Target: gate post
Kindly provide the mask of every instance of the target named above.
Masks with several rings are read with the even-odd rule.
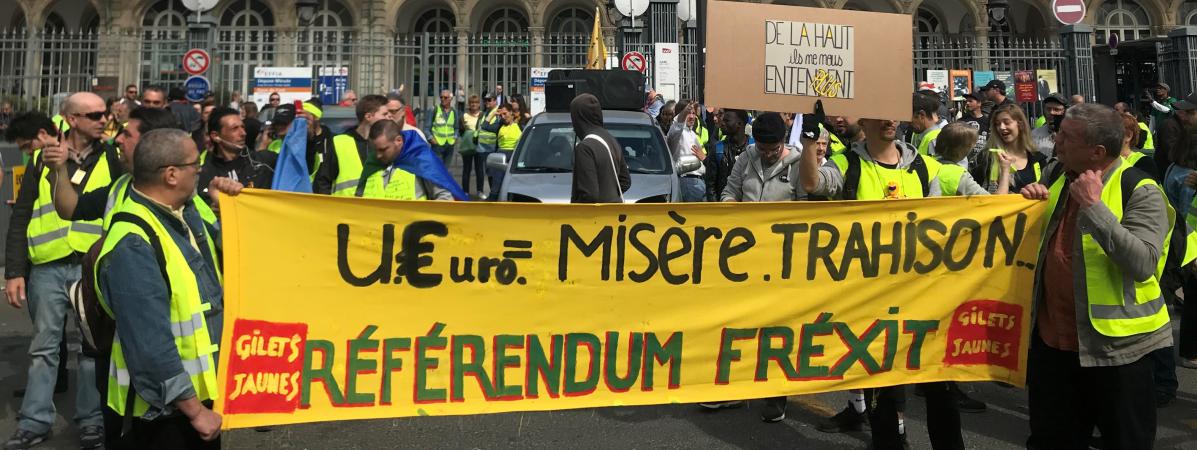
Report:
[[[528,28],[530,36],[532,56],[531,59],[531,67],[544,67],[544,51],[545,29],[544,27],[530,27]]]
[[[476,92],[472,86],[472,80],[469,76],[469,46],[470,36],[468,27],[457,27],[455,30],[457,34],[456,71],[456,76],[458,83],[466,94],[467,99],[471,93],[475,93],[480,96],[484,93],[480,90]]]
[[[1082,95],[1089,101],[1093,101],[1095,97],[1094,66],[1092,55],[1092,27],[1084,24],[1064,26],[1060,31],[1060,36],[1064,59],[1062,67],[1063,71],[1063,95]]]
[[[1178,95],[1186,95],[1197,90],[1197,61],[1193,60],[1197,57],[1197,26],[1184,26],[1173,30],[1167,34],[1171,48],[1170,62],[1164,66],[1172,69],[1162,74],[1165,80]]]

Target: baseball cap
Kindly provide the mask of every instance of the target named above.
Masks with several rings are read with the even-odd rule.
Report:
[[[989,81],[986,85],[981,88],[981,90],[997,89],[1002,91],[1006,91],[1006,87],[1003,81],[995,79]]]
[[[1188,111],[1197,110],[1197,93],[1192,93],[1187,96],[1183,99],[1179,100],[1173,104],[1173,109],[1184,111]]]
[[[296,111],[295,106],[291,103],[287,103],[277,107],[271,122],[276,126],[285,126],[290,124],[294,119],[296,115]]]
[[[975,92],[971,92],[966,94],[965,95],[964,93],[963,98],[967,99],[971,99],[975,101],[982,101],[976,94]]]
[[[1062,95],[1058,93],[1052,93],[1045,97],[1042,103],[1055,102],[1063,106],[1067,106],[1068,102],[1064,99]]]
[[[488,92],[483,95],[483,100],[486,101],[494,100],[496,96],[492,93]]]
[[[1162,81],[1155,84],[1155,87],[1164,89],[1165,90],[1170,90],[1170,88],[1168,84]]]

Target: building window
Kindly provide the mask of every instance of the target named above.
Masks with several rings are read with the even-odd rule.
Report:
[[[485,21],[482,30],[491,33],[522,33],[527,32],[528,26],[528,20],[522,13],[515,9],[511,8],[500,8],[490,14]]]
[[[454,14],[450,10],[443,8],[435,8],[427,11],[420,16],[415,23],[414,31],[418,33],[451,33],[456,26]]]
[[[225,27],[252,28],[260,31],[264,27],[273,26],[273,16],[271,11],[264,3],[254,0],[237,0],[225,10],[221,17],[221,25]]]
[[[1190,0],[1183,3],[1180,7],[1178,15],[1180,25],[1197,26],[1197,1]]]
[[[1151,37],[1151,23],[1146,11],[1138,4],[1131,0],[1112,0],[1102,4],[1097,13],[1096,42],[1101,43],[1107,42],[1109,35],[1116,33],[1122,42]]]
[[[916,20],[918,33],[923,34],[942,34],[943,32],[940,24],[940,20],[931,12],[920,7]]]
[[[300,35],[301,39],[300,58],[302,63],[316,67],[328,65],[348,65],[349,54],[353,50],[346,44],[353,32],[353,19],[348,9],[339,0],[321,0],[312,18],[310,26],[303,28]]]
[[[589,34],[593,25],[593,15],[589,12],[580,8],[568,8],[556,14],[552,22],[551,30],[556,33],[575,34]]]

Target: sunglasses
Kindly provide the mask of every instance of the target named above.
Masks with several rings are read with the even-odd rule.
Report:
[[[95,111],[97,112],[85,113],[77,113],[71,114],[77,117],[84,117],[92,121],[98,121],[102,119],[107,113],[107,111]]]
[[[280,100],[280,98],[270,98],[269,101],[272,102],[279,102]]]

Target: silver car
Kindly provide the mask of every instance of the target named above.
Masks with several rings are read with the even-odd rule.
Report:
[[[498,196],[501,201],[545,203],[569,203],[571,199],[573,150],[577,142],[569,112],[547,112],[535,116],[523,131],[521,139],[508,163],[502,154],[490,154],[487,159],[488,169],[506,171]],[[630,189],[624,195],[625,203],[656,203],[681,202],[678,175],[697,170],[701,164],[695,156],[687,155],[675,161],[666,145],[664,137],[655,121],[644,112],[603,110],[604,127],[620,142],[632,182]]]

